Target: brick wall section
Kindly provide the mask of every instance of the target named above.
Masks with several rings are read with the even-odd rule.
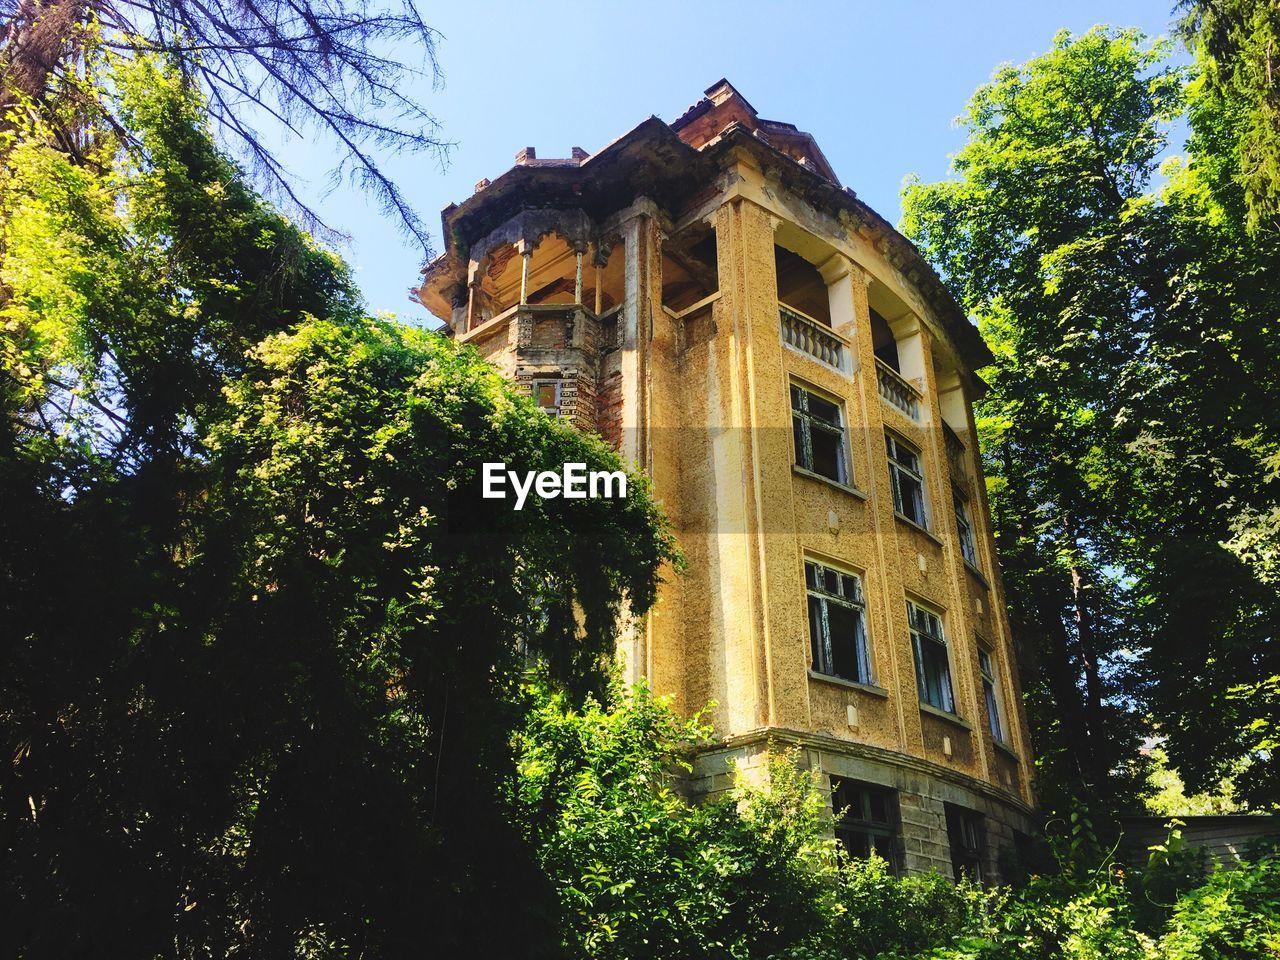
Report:
[[[602,376],[596,400],[596,429],[607,443],[615,450],[620,449],[622,436],[622,406],[623,402],[621,373],[617,369]]]

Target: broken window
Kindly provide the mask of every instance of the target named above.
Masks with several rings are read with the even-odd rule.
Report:
[[[989,731],[997,742],[1004,743],[997,690],[996,671],[990,652],[980,646],[978,650],[978,656],[982,685],[988,720]]]
[[[814,672],[866,684],[873,683],[865,624],[865,602],[859,577],[813,561],[805,561],[805,567],[812,668]]]
[[[947,802],[945,808],[949,843],[954,875],[957,880],[964,876],[976,882],[983,881],[983,863],[985,851],[985,831],[982,814]]]
[[[925,508],[924,484],[919,452],[892,433],[886,433],[887,451],[895,511],[904,518],[921,527],[927,528],[927,516]]]
[[[846,436],[840,404],[792,383],[790,389],[795,461],[801,468],[845,485],[850,484],[846,446]]]
[[[835,831],[837,839],[851,857],[865,859],[874,853],[889,863],[891,872],[897,873],[900,868],[898,852],[898,798],[895,790],[858,781],[831,776],[833,811],[836,817]]]
[[[948,649],[940,616],[908,599],[907,606],[909,628],[915,662],[920,702],[954,715],[955,705],[949,667]]]
[[[967,501],[958,489],[953,488],[953,494],[958,532],[962,554],[965,562],[976,569],[978,564],[974,541],[972,524],[969,517]]]

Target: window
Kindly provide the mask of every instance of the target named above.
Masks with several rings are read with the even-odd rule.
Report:
[[[812,561],[805,561],[805,573],[813,670],[817,673],[868,684],[873,682],[869,658],[865,625],[865,605],[859,577]]]
[[[532,385],[532,394],[538,407],[553,416],[559,416],[561,400],[561,382],[557,380],[535,380]]]
[[[968,513],[968,505],[965,499],[957,490],[953,490],[956,518],[961,549],[964,560],[972,567],[977,568],[978,562],[974,543],[972,525]]]
[[[886,434],[888,457],[895,511],[910,521],[922,527],[927,527],[922,470],[918,452],[892,434]]]
[[[790,389],[795,457],[796,465],[841,484],[850,483],[846,454],[845,430],[839,405],[792,383]]]
[[[908,600],[907,606],[908,618],[917,674],[919,698],[921,702],[950,713],[955,712],[949,667],[947,644],[940,619],[935,613]]]
[[[947,802],[945,806],[948,835],[954,875],[957,880],[964,876],[978,882],[983,881],[983,862],[985,851],[985,832],[982,814]]]
[[[989,729],[996,741],[1004,743],[998,699],[995,668],[990,653],[980,646],[978,650],[978,658],[984,696],[988,718]]]
[[[837,839],[852,858],[868,858],[873,852],[888,862],[893,873],[898,871],[898,807],[896,791],[891,789],[831,776],[833,810],[837,818],[835,830]]]

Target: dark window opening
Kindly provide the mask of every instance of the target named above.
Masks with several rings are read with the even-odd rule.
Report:
[[[920,459],[917,451],[892,434],[886,434],[886,443],[895,511],[917,525],[927,528],[927,515],[925,507],[924,484]]]
[[[962,556],[967,563],[976,569],[978,566],[978,562],[974,540],[972,524],[969,516],[968,503],[958,489],[953,489],[953,498],[956,515],[957,526]]]
[[[838,404],[793,384],[790,388],[795,462],[799,467],[847,486],[850,482],[846,450],[846,440],[841,408]]]
[[[901,373],[900,362],[896,340],[888,323],[881,314],[874,309],[870,309],[870,316],[874,355],[896,372]]]
[[[983,862],[985,855],[985,829],[982,815],[976,812],[954,804],[945,804],[947,827],[953,870],[955,878],[967,877],[976,882],[984,881]]]
[[[865,603],[860,578],[856,575],[833,569],[813,561],[805,561],[805,571],[811,651],[811,668],[817,673],[868,684],[873,682],[865,624]]]
[[[869,857],[874,853],[888,862],[891,872],[897,873],[901,870],[898,798],[895,790],[858,781],[831,776],[833,811],[836,817],[835,831],[837,839],[850,857],[864,859]]]
[[[662,302],[671,312],[679,313],[705,299],[718,291],[718,255],[715,231],[700,224],[700,229],[687,231],[664,240],[662,262]]]
[[[984,697],[988,719],[989,730],[997,742],[1004,743],[999,705],[995,667],[989,652],[980,647],[978,651],[978,657]]]
[[[947,644],[940,618],[933,612],[908,601],[907,608],[909,627],[916,669],[919,699],[924,703],[949,713],[956,712],[950,674]]]
[[[806,259],[782,247],[775,245],[775,263],[777,279],[777,295],[780,302],[824,325],[831,327],[830,302],[826,284],[820,272]]]

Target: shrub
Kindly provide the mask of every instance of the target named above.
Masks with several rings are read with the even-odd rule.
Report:
[[[1204,884],[1182,897],[1175,906],[1165,936],[1161,939],[1159,954],[1162,960],[1257,960],[1280,957],[1280,857],[1270,855],[1253,862],[1246,861],[1234,869],[1216,871]]]

